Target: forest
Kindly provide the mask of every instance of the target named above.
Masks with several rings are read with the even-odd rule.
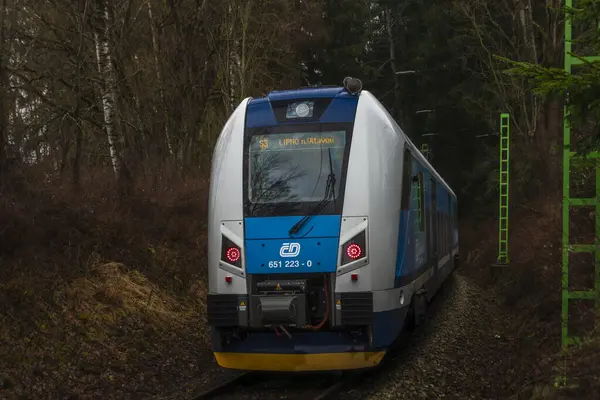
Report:
[[[0,398],[174,398],[188,394],[217,376],[205,323],[207,200],[213,147],[227,118],[244,98],[265,96],[270,90],[341,84],[346,75],[361,79],[364,88],[375,95],[419,148],[425,142],[431,150],[431,162],[458,195],[461,232],[461,276],[483,294],[481,308],[493,307],[491,314],[511,316],[497,325],[507,334],[481,332],[485,325],[465,325],[463,335],[481,337],[482,370],[495,359],[504,360],[502,379],[467,374],[463,381],[441,383],[427,399],[458,392],[467,398],[550,398],[560,353],[563,109],[567,95],[575,148],[597,149],[600,115],[600,62],[586,62],[578,76],[563,72],[565,19],[574,20],[575,53],[592,56],[600,51],[600,0],[580,0],[569,10],[562,0],[297,0],[0,0]],[[499,113],[511,113],[510,265],[499,278],[491,278],[490,265],[496,260],[498,239]],[[572,351],[566,361],[576,397],[600,391],[600,343],[597,338]],[[597,243],[594,209],[584,209],[572,218],[576,238]],[[573,279],[585,287],[594,287],[594,257],[573,259]],[[571,183],[595,195],[594,164]],[[580,322],[594,327],[594,308],[582,305]]]

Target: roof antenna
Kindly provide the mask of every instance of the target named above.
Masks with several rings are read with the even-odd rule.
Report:
[[[362,89],[362,83],[358,78],[346,77],[343,81],[343,85],[346,90],[352,95],[355,95],[359,93]]]

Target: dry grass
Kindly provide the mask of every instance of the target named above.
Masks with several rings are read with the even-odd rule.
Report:
[[[93,277],[79,278],[70,285],[67,295],[73,305],[80,310],[79,317],[84,318],[102,330],[108,330],[118,325],[123,316],[135,315],[147,323],[158,329],[166,329],[170,327],[180,329],[186,322],[181,303],[152,283],[138,271],[126,271],[123,265],[116,263],[106,263],[92,268]],[[203,313],[204,309],[200,308],[196,311]],[[205,293],[205,289],[203,288],[198,292]]]
[[[56,287],[52,299],[36,300],[31,320],[24,319],[8,321],[7,315],[0,315],[2,322],[0,336],[6,345],[0,365],[3,381],[9,395],[25,394],[38,398],[86,395],[99,398],[116,397],[147,391],[163,391],[180,372],[176,366],[185,363],[188,371],[197,368],[197,358],[201,357],[207,346],[204,324],[204,309],[202,297],[207,290],[201,281],[185,302],[171,295],[136,271],[128,271],[118,263],[107,263],[93,268],[90,276]],[[168,372],[163,378],[155,372],[157,382],[151,385],[137,380],[137,376],[148,374],[150,365],[156,371]],[[169,372],[169,365],[175,370]]]
[[[120,201],[106,196],[111,186],[97,177],[95,185],[77,195],[57,185],[37,186],[28,182],[0,195],[0,355],[0,398],[120,398],[145,397],[168,392],[213,366],[205,327],[206,179],[172,179],[137,187],[137,197]]]

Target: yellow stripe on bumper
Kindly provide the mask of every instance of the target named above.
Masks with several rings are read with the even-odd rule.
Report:
[[[281,354],[259,353],[242,353],[214,352],[217,363],[224,368],[246,370],[273,371],[314,371],[337,370],[356,369],[373,367],[379,364],[386,352],[352,352],[330,353],[304,354]]]

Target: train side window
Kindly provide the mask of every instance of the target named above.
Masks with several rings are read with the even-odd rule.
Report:
[[[403,172],[402,190],[401,197],[401,209],[406,210],[410,209],[411,175],[412,177],[412,155],[408,149],[404,151]]]
[[[423,173],[419,172],[417,176],[418,182],[418,209],[419,223],[419,227],[420,231],[424,231],[424,186]]]

